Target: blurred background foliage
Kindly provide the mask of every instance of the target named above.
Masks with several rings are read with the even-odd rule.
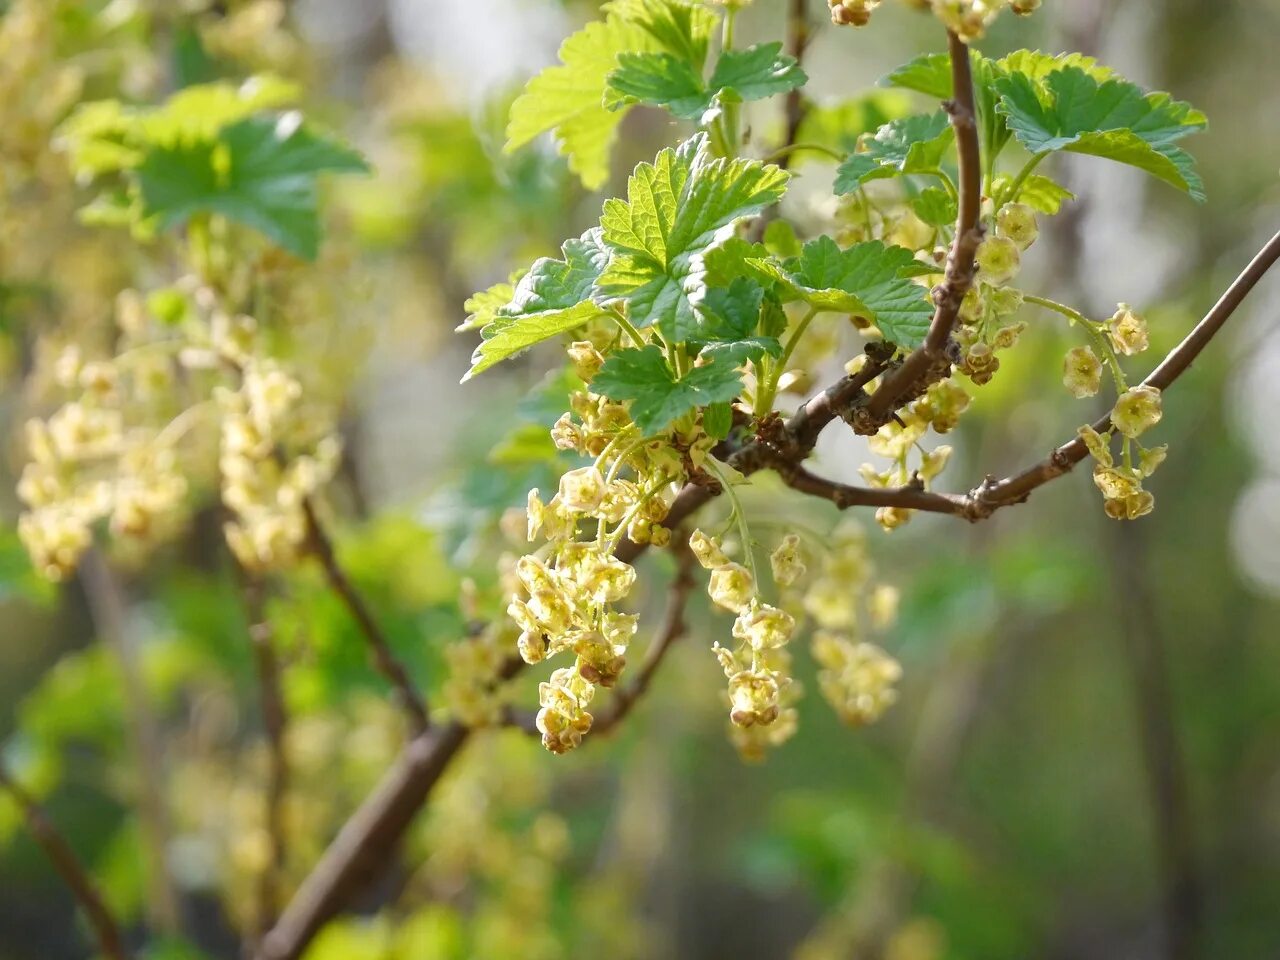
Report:
[[[878,727],[851,734],[811,695],[801,703],[802,733],[761,766],[743,765],[725,738],[706,610],[621,734],[560,759],[515,732],[484,735],[440,789],[386,880],[312,946],[310,960],[615,957],[943,960],[1018,958],[1277,957],[1280,949],[1280,509],[1280,284],[1273,277],[1168,398],[1164,431],[1171,448],[1153,517],[1121,528],[1104,519],[1084,475],[1058,482],[980,528],[931,517],[871,542],[880,574],[903,589],[901,622],[885,644],[907,667],[900,702]],[[94,337],[135,267],[112,234],[76,223],[77,190],[52,139],[75,101],[108,94],[147,103],[186,83],[268,69],[302,81],[312,114],[360,144],[376,175],[331,186],[330,209],[349,285],[325,293],[324,371],[342,401],[349,458],[331,496],[343,512],[338,551],[415,677],[435,689],[470,615],[458,602],[463,577],[493,585],[501,514],[555,468],[540,431],[560,413],[540,400],[539,363],[514,364],[482,385],[456,386],[473,343],[453,335],[466,297],[591,225],[599,210],[546,145],[504,156],[501,133],[509,99],[596,5],[566,0],[249,0],[233,3],[9,0],[0,6],[0,157],[0,429],[0,727],[5,760],[66,832],[134,933],[151,932],[154,958],[231,957],[252,914],[265,764],[245,609],[210,506],[156,556],[96,555],[78,578],[55,589],[34,576],[14,532],[22,421],[45,401],[27,380],[46,342]],[[1204,109],[1212,125],[1194,144],[1211,200],[1200,208],[1132,171],[1084,162],[1060,169],[1080,198],[1030,259],[1041,291],[1102,315],[1123,299],[1149,311],[1155,355],[1177,342],[1280,219],[1280,127],[1273,110],[1280,4],[1274,0],[1050,0],[1037,18],[1001,23],[983,49],[1079,49]],[[400,727],[344,610],[307,566],[283,581],[269,611],[284,650],[291,761],[289,880],[296,883],[396,754]],[[1066,337],[1051,322],[1037,322],[961,431],[953,478],[1008,472],[1070,435],[1079,419],[1055,384]],[[0,804],[0,959],[86,957],[74,907],[6,801]],[[870,32],[820,30],[806,62],[815,101],[876,125],[862,94],[890,68],[941,41],[935,24],[890,4]],[[640,110],[627,120],[613,180],[676,136],[664,117]],[[788,203],[797,219],[826,201],[830,170],[813,158]],[[822,533],[838,522],[822,505],[785,501],[776,522]],[[852,472],[862,453],[856,437],[829,436],[819,450],[829,473]],[[741,26],[753,38],[778,35],[782,0],[757,0]],[[761,137],[778,128],[775,103],[751,112]],[[775,505],[780,492],[762,478],[746,501]]]

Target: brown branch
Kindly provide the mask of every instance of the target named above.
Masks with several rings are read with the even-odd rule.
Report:
[[[392,687],[394,696],[400,706],[408,715],[415,734],[425,731],[430,725],[426,703],[414,686],[404,665],[395,657],[388,640],[363,598],[353,585],[338,561],[332,542],[320,522],[313,502],[308,498],[302,501],[308,527],[308,538],[311,552],[322,565],[330,586],[341,599],[356,622],[369,646],[375,667]]]
[[[1270,268],[1280,259],[1280,233],[1277,233],[1259,252],[1208,313],[1187,336],[1142,383],[1164,391],[1185,372],[1208,345]],[[1077,437],[1054,450],[1046,459],[1010,477],[986,484],[971,494],[985,504],[995,507],[1022,502],[1037,488],[1069,471],[1089,455],[1083,440]],[[1100,419],[1094,426],[1100,433],[1111,427],[1109,415]]]
[[[295,960],[302,955],[320,929],[337,914],[389,863],[400,841],[449,765],[457,756],[472,732],[457,721],[420,733],[406,744],[393,766],[345,824],[290,901],[272,930],[263,938],[254,960]],[[525,665],[516,657],[505,662],[496,680],[500,683],[512,679]]]
[[[40,846],[86,916],[93,930],[102,954],[110,960],[128,960],[130,953],[126,950],[120,928],[89,874],[65,839],[27,791],[10,777],[7,771],[0,765],[0,788],[7,792],[22,814],[26,826],[36,843]]]
[[[1145,560],[1146,547],[1141,526],[1110,525],[1117,549],[1109,552],[1114,597],[1122,625],[1123,650],[1130,675],[1143,752],[1152,823],[1160,866],[1165,933],[1170,960],[1192,960],[1201,955],[1204,931],[1204,894],[1196,852],[1195,829],[1186,765],[1175,722],[1176,708],[1170,684],[1167,656],[1168,643],[1161,626],[1158,606]]]
[[[951,338],[963,301],[973,282],[976,270],[975,255],[983,236],[981,224],[982,184],[981,159],[971,61],[968,46],[953,33],[948,33],[954,92],[954,98],[944,104],[956,134],[959,169],[959,212],[953,245],[948,258],[944,282],[934,291],[935,313],[924,343],[910,354],[897,369],[888,374],[868,405],[868,411],[883,423],[906,400],[913,399],[931,382],[950,372],[952,361]]]
[[[259,686],[259,705],[268,748],[269,769],[265,797],[266,827],[271,850],[270,858],[259,878],[257,931],[260,936],[270,929],[278,914],[286,852],[284,814],[284,803],[288,785],[288,767],[285,743],[286,711],[281,684],[281,668],[275,645],[274,631],[266,615],[264,584],[237,565],[248,628]]]
[[[80,576],[95,632],[112,651],[119,666],[125,698],[126,735],[133,766],[131,787],[137,807],[143,857],[146,867],[147,916],[154,929],[166,935],[178,935],[181,929],[180,898],[169,869],[167,852],[172,832],[169,811],[162,791],[164,782],[164,747],[159,725],[151,708],[138,656],[136,639],[127,621],[126,598],[117,577],[100,551],[92,548],[80,562]]]
[[[807,0],[789,0],[784,48],[785,52],[802,65],[811,37]],[[785,132],[782,148],[793,147],[797,142],[800,128],[809,109],[801,87],[796,87],[787,93],[784,103]],[[792,153],[788,151],[781,156],[777,162],[784,170],[792,163]]]

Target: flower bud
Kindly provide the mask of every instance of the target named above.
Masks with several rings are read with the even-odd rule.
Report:
[[[689,546],[695,557],[705,569],[713,569],[729,562],[718,539],[710,537],[700,529],[695,529],[689,538]]]

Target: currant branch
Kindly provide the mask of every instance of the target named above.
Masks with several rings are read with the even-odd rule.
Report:
[[[311,552],[320,563],[330,586],[347,607],[369,647],[375,667],[392,687],[394,696],[408,717],[415,734],[429,729],[430,722],[426,703],[413,684],[404,665],[397,659],[384,632],[369,608],[367,603],[346,574],[337,558],[333,543],[318,517],[314,502],[308,496],[303,502]]]
[[[120,927],[88,872],[57,828],[26,790],[11,777],[7,770],[0,766],[0,787],[17,806],[32,837],[42,849],[83,912],[92,928],[103,956],[111,960],[128,960],[130,954],[126,948]]]
[[[959,171],[959,215],[943,282],[934,292],[935,312],[924,343],[910,354],[895,370],[890,371],[866,408],[875,422],[885,422],[902,403],[919,395],[928,384],[949,374],[954,358],[949,354],[951,334],[956,325],[964,299],[973,284],[976,272],[976,254],[984,235],[981,223],[982,195],[982,166],[971,60],[969,48],[954,32],[948,31],[948,38],[954,98],[944,104],[956,136]]]

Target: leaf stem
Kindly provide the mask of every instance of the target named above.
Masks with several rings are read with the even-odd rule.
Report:
[[[614,305],[609,311],[609,315],[630,338],[637,347],[642,348],[646,345],[646,341],[639,331],[626,317],[619,306]]]
[[[789,337],[781,355],[772,363],[768,382],[762,385],[755,407],[756,416],[761,417],[771,412],[776,396],[780,379],[796,349],[800,340],[815,317],[821,311],[813,306],[797,325]]]
[[[1041,152],[1032,156],[1019,172],[1015,178],[1002,193],[996,206],[996,212],[1008,203],[1016,201],[1026,182],[1043,160],[1049,156],[1049,152]]]

